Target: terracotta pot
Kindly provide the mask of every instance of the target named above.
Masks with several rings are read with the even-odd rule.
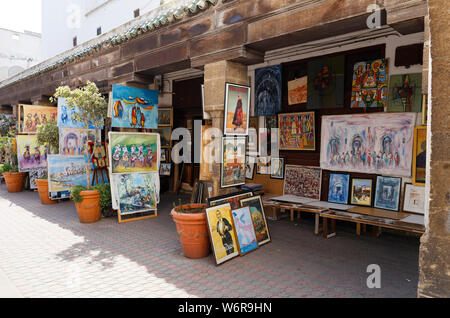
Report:
[[[3,174],[7,188],[8,192],[13,193],[19,192],[23,191],[23,189],[25,173],[19,172],[18,173],[12,172],[5,172]]]
[[[38,188],[38,191],[40,198],[42,204],[45,205],[57,204],[59,202],[55,200],[51,200],[49,197],[48,180],[44,179],[36,179],[35,182]]]
[[[100,195],[98,191],[95,190],[91,191],[83,191],[79,193],[83,199],[80,203],[75,203],[79,218],[81,223],[93,223],[99,221],[101,216]]]
[[[195,259],[206,257],[210,254],[210,244],[207,225],[206,214],[206,205],[202,204],[189,204],[183,206],[177,207],[172,210],[171,214],[175,223],[176,223],[177,231],[184,255],[188,258]],[[185,207],[194,208],[202,208],[204,213],[197,213],[193,214],[185,213],[178,213],[177,211],[181,208],[187,208]]]

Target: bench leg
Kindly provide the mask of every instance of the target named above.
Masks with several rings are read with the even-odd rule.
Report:
[[[290,219],[293,223],[294,219],[294,210],[290,210]]]
[[[335,236],[336,235],[335,228],[335,223],[336,223],[334,219],[331,219],[331,232],[329,235],[328,230],[328,218],[324,217],[323,218],[323,234],[324,238],[328,239]]]
[[[356,233],[359,237],[361,234],[361,223],[356,223]]]

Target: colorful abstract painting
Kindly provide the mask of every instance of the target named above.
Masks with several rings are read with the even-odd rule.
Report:
[[[376,113],[372,114],[327,116],[322,116],[321,151],[321,168],[334,171],[348,171],[403,176],[407,177],[411,176],[411,169],[414,125],[416,121],[416,113]]]
[[[281,111],[282,89],[282,82],[281,65],[273,66],[257,69],[255,71],[255,109],[254,116],[270,116],[277,115]]]
[[[19,105],[20,108],[22,106],[23,114],[23,123],[21,131],[24,133],[36,133],[39,125],[44,124],[51,121],[56,123],[57,119],[57,107],[24,105]]]
[[[159,91],[132,87],[113,85],[113,92],[112,96],[113,100],[112,109],[112,127],[137,128],[158,129],[158,92]]]
[[[377,181],[375,195],[374,207],[377,208],[398,211],[399,207],[400,191],[402,182],[401,178],[378,176]]]
[[[337,203],[342,204],[348,204],[349,186],[350,175],[346,174],[339,174],[331,173],[329,182],[328,201],[329,202]]]
[[[49,155],[48,162],[48,173],[49,193],[55,193],[62,192],[69,193],[71,189],[78,185],[86,187],[90,184],[89,165],[85,156],[71,156]]]
[[[304,112],[302,113],[296,113],[280,114],[278,115],[279,135],[280,136],[279,143],[279,150],[292,150],[315,151],[316,147],[315,120],[315,112]]]
[[[308,93],[307,95],[308,83],[308,77],[306,76],[288,82],[288,105],[290,106],[300,104],[308,102],[307,101]]]
[[[240,255],[246,254],[258,248],[258,244],[249,207],[244,207],[236,210],[232,210],[233,221],[236,232]]]
[[[413,163],[413,184],[419,186],[425,186],[426,180],[426,172],[427,134],[427,126],[421,126],[419,127],[415,127],[414,138]]]
[[[129,133],[109,132],[109,154],[111,170],[113,174],[120,173],[127,173],[138,172],[142,173],[159,172],[160,139],[158,134],[152,133]]]
[[[321,177],[322,173],[320,168],[292,165],[286,165],[285,172],[284,191],[283,195],[292,195],[304,198],[309,198],[311,199],[320,200],[321,190]]]
[[[84,121],[76,121],[73,114],[80,113],[80,109],[77,107],[72,108],[68,106],[65,98],[58,98],[57,123],[58,127],[63,128],[86,128]],[[95,127],[94,125],[89,123],[87,129],[103,129],[103,126],[99,127]]]
[[[39,169],[36,169],[29,171],[29,175],[30,189],[33,190],[37,189],[36,180],[37,179],[41,179],[47,177],[47,169],[43,168]]]
[[[24,172],[36,169],[43,168],[47,168],[47,159],[49,152],[48,146],[38,146],[37,141],[36,135],[18,135],[17,138],[17,152],[19,171]]]
[[[60,135],[59,140],[60,144],[59,149],[59,155],[70,156],[89,155],[90,144],[94,144],[101,141],[101,131],[93,129],[71,128],[60,128]]]
[[[372,179],[360,179],[354,178],[356,179],[352,179],[351,202],[351,204],[359,205],[364,206],[371,206],[372,204]]]
[[[391,75],[389,83],[389,98],[387,108],[388,112],[422,112],[422,73],[417,73],[419,74]]]
[[[234,84],[226,83],[225,102],[225,112],[224,125],[225,135],[247,135],[248,133],[249,120],[250,102],[250,87],[246,86],[238,85]]]
[[[351,100],[351,108],[372,107],[386,107],[387,103],[389,70],[388,59],[380,59],[376,60],[356,63],[353,70],[352,93]]]
[[[248,198],[246,199],[242,199],[241,202],[242,207],[249,207],[250,209],[253,224],[257,240],[259,246],[270,242],[271,240],[266,218],[261,198],[259,195],[255,197]]]
[[[246,137],[222,137],[222,158],[221,181],[221,187],[223,188],[241,185],[245,183],[246,161]]]

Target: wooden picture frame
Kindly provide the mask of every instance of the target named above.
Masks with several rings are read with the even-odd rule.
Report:
[[[285,158],[270,158],[270,178],[273,179],[280,179],[284,180],[285,172]],[[275,170],[274,172],[274,167],[276,167],[277,166],[273,163],[278,161],[279,162],[280,170],[281,168],[281,173],[277,174]]]
[[[356,205],[360,206],[371,207],[373,202],[373,180],[371,179],[356,178],[352,178],[351,183],[350,200],[349,200],[351,205]],[[360,201],[356,201],[354,200],[355,194],[355,179],[356,181],[369,182],[370,184],[370,192],[369,190],[370,196],[369,203],[361,203]],[[365,196],[364,191],[366,190],[362,189],[360,190],[363,191],[362,196]],[[366,200],[361,200],[364,201],[368,201]]]
[[[173,107],[159,107],[158,110],[158,127],[173,127]],[[167,114],[168,112],[168,116]]]
[[[261,196],[256,196],[240,200],[242,207],[249,206],[252,217],[253,223],[259,246],[261,246],[271,242],[271,238],[269,229],[264,209],[264,206],[262,202]]]
[[[254,178],[255,172],[256,158],[251,156],[246,156],[246,179],[249,180],[253,180]],[[252,163],[250,159],[251,158],[253,159]]]
[[[249,127],[250,109],[251,87],[226,82],[225,87],[225,99],[224,106],[225,104],[224,117],[224,135],[227,136],[231,135],[236,136],[247,136]],[[240,128],[241,124],[245,127]]]
[[[315,111],[310,111],[306,112],[302,112],[282,113],[278,114],[278,118],[279,138],[278,142],[280,151],[298,151],[313,152],[317,151],[317,134],[316,115]],[[303,145],[303,144],[304,138],[298,134],[301,134],[307,138],[311,137],[312,140],[309,145]],[[296,146],[288,146],[288,142],[292,142],[296,140]],[[308,127],[311,128],[309,132],[305,131]],[[293,118],[297,121],[290,122]],[[291,136],[293,131],[295,137]],[[300,142],[301,141],[302,145],[299,146]],[[312,125],[312,127],[308,126]]]
[[[252,219],[251,213],[249,207],[244,207],[232,210],[232,216],[233,226],[235,230],[238,245],[239,253],[242,256],[252,252],[258,249],[259,247]],[[244,237],[250,238],[251,242],[246,244],[244,241]]]
[[[421,186],[417,186],[410,183],[405,183],[404,187],[403,198],[402,210],[405,212],[423,215],[425,214],[425,209],[426,199],[425,188]],[[422,196],[423,204],[419,202],[409,203],[413,200],[412,195],[419,196],[415,200],[420,201]]]
[[[168,176],[170,177],[172,173],[172,164],[170,163],[160,163],[160,170],[159,172],[160,176]]]
[[[419,126],[414,129],[413,155],[412,173],[413,185],[420,186],[425,186],[426,182],[426,154],[427,148],[426,150],[427,144],[427,126]],[[419,154],[419,150],[423,150],[420,152]]]

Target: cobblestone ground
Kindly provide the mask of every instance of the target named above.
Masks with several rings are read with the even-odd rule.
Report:
[[[416,297],[417,289],[419,239],[383,233],[379,239],[369,236],[356,237],[352,228],[338,223],[338,236],[328,240],[313,234],[313,220],[306,218],[297,224],[285,219],[277,222],[269,222],[273,242],[246,256],[236,258],[216,268],[212,255],[200,260],[191,260],[183,257],[173,222],[169,214],[175,195],[163,195],[158,218],[118,225],[116,218],[104,219],[90,226],[79,223],[73,202],[68,201],[52,206],[41,206],[37,193],[29,192],[8,194],[3,183],[0,187],[0,271],[24,297],[226,297]],[[366,285],[367,274],[366,269],[369,264],[378,264],[381,268],[381,289],[369,289]]]

